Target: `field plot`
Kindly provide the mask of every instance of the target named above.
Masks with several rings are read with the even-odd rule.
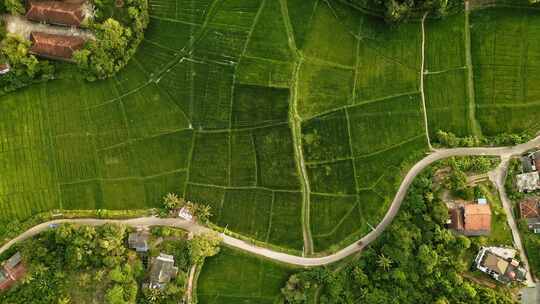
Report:
[[[421,117],[421,112],[418,94],[405,96],[353,106],[308,120],[302,125],[303,145],[311,189],[311,226],[316,251],[330,250],[337,243],[369,232],[369,226],[377,223],[384,215],[401,179],[402,166],[419,158],[426,146]]]
[[[43,86],[34,86],[31,90],[27,90],[8,100],[3,100],[0,104],[1,117],[0,124],[0,219],[26,218],[33,213],[59,207],[60,203],[54,164],[55,160],[51,148],[52,142],[44,125],[47,118],[47,112],[40,98]]]
[[[471,15],[472,29],[473,62],[475,66],[475,84],[477,111],[477,116],[486,134],[493,135],[503,132],[537,131],[539,125],[536,114],[540,108],[540,90],[540,77],[538,72],[540,68],[540,11],[532,9],[514,9],[496,8],[476,11]],[[506,121],[502,125],[499,121]]]
[[[470,100],[469,94],[468,71],[466,64],[466,29],[464,12],[447,17],[443,20],[426,20],[426,56],[424,80],[424,86],[430,135],[434,139],[438,130],[451,132],[459,136],[468,136],[472,134],[472,124],[469,107],[474,107],[474,100]]]
[[[448,131],[460,136],[468,136],[471,132],[471,125],[469,117],[469,104],[467,76],[467,71],[463,69],[457,69],[441,73],[425,75],[426,106],[428,114],[429,132],[433,139],[438,130]]]
[[[355,104],[370,100],[387,98],[393,96],[407,94],[418,91],[420,70],[421,38],[421,28],[419,23],[412,22],[396,28],[390,28],[382,20],[371,17],[364,16],[361,21],[359,36],[357,63],[357,74],[355,84]]]
[[[238,303],[269,304],[276,303],[280,295],[280,289],[284,285],[288,278],[296,269],[290,266],[276,263],[249,255],[224,247],[218,255],[207,259],[204,265],[197,284],[197,292],[198,302],[202,304],[234,304]]]

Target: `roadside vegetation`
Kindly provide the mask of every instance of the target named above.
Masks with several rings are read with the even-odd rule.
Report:
[[[55,303],[154,304],[169,304],[176,303],[183,298],[186,291],[189,270],[193,264],[201,267],[206,257],[213,256],[219,252],[220,238],[215,234],[198,235],[188,240],[187,234],[183,231],[166,227],[153,227],[150,242],[150,250],[147,255],[141,255],[127,248],[127,236],[132,230],[123,226],[108,224],[96,227],[63,224],[46,231],[34,238],[17,245],[4,255],[20,250],[23,256],[28,272],[18,284],[6,292],[0,293],[0,302],[13,304],[24,303],[48,304]],[[151,289],[143,285],[148,279],[151,259],[161,253],[172,255],[179,270],[176,276],[162,289]]]
[[[391,225],[376,242],[363,252],[362,256],[342,269],[335,271],[323,268],[304,271],[291,276],[282,291],[287,303],[304,303],[313,289],[321,289],[319,303],[388,303],[389,299],[395,303],[514,303],[507,291],[483,287],[462,277],[462,273],[467,272],[468,258],[477,251],[481,243],[464,236],[456,236],[444,227],[448,214],[443,202],[434,193],[434,170],[428,170],[415,180],[401,208],[400,212]]]

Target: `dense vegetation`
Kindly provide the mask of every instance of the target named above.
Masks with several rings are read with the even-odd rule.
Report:
[[[107,225],[95,227],[64,224],[55,229],[51,229],[18,246],[28,267],[28,272],[18,285],[6,292],[0,294],[0,302],[8,304],[31,303],[39,304],[62,303],[92,303],[119,304],[176,304],[184,295],[187,279],[187,273],[192,265],[202,265],[206,257],[213,256],[219,252],[220,238],[215,234],[198,235],[188,242],[184,232],[166,227],[154,227],[149,257],[141,256],[126,248],[127,229],[123,226]],[[175,264],[179,269],[178,275],[163,289],[155,289],[141,288],[148,278],[148,258],[158,256],[160,252],[175,256]]]
[[[95,33],[96,39],[88,41],[84,49],[74,53],[74,59],[78,65],[86,74],[86,79],[92,81],[110,77],[125,67],[135,53],[144,36],[144,32],[149,22],[148,8],[148,4],[146,0],[129,0],[125,1],[125,5],[122,9],[127,17],[121,18],[126,20],[117,20],[112,17],[102,20],[114,4],[114,0],[107,0],[103,1],[95,1],[97,19],[90,22],[89,27]]]
[[[384,15],[387,20],[391,22],[396,22],[406,20],[411,17],[418,17],[425,13],[429,13],[434,16],[445,16],[448,12],[449,8],[462,4],[462,0],[347,0],[348,2],[361,8],[372,8],[384,10]]]
[[[358,260],[337,271],[323,268],[301,272],[290,277],[288,282],[282,291],[288,303],[304,303],[309,294],[315,289],[322,285],[321,303],[438,303],[513,303],[506,293],[477,285],[464,279],[461,274],[468,271],[466,259],[472,256],[467,252],[476,252],[479,247],[478,240],[472,240],[463,236],[456,236],[443,227],[448,215],[446,206],[433,194],[434,188],[432,183],[433,171],[422,174],[417,178],[410,190],[400,212],[391,225],[375,243],[366,250]]]

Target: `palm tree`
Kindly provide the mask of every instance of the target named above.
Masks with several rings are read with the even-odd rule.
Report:
[[[163,199],[163,203],[165,208],[169,210],[171,210],[180,207],[180,199],[176,194],[172,193],[168,193]]]
[[[56,304],[70,304],[71,302],[71,301],[70,297],[66,296],[58,299],[58,303]]]
[[[377,261],[377,265],[387,271],[390,269],[392,262],[392,260],[384,255],[385,254],[381,254],[380,253],[379,258]]]
[[[208,205],[197,205],[197,215],[199,219],[203,222],[207,222],[212,215],[211,211],[211,207]]]

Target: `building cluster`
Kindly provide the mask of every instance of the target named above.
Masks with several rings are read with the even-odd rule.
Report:
[[[496,247],[482,247],[478,253],[474,262],[476,269],[487,274],[501,283],[522,282],[526,279],[526,271],[515,258],[516,250],[512,248]],[[468,236],[488,236],[491,232],[491,211],[490,206],[485,198],[480,198],[475,202],[463,203],[449,208],[449,219],[447,224],[448,228],[456,233]]]
[[[507,284],[513,282],[522,282],[526,280],[526,270],[522,267],[520,262],[515,259],[516,250],[512,248],[498,247],[482,247],[475,258],[475,265],[478,270],[487,274],[499,282]]]
[[[476,203],[472,203],[460,204],[449,209],[449,216],[448,227],[458,233],[469,236],[489,235],[491,231],[491,210],[486,198],[479,198]]]
[[[13,286],[14,284],[26,274],[26,268],[22,260],[22,255],[18,252],[1,264],[0,271],[0,291],[6,290]]]
[[[522,173],[516,176],[516,185],[519,191],[524,193],[533,192],[540,189],[540,174],[539,176],[540,168],[540,151],[535,151],[537,152],[529,153],[521,157]]]
[[[162,253],[160,253],[159,256],[151,258],[149,262],[149,272],[148,279],[144,286],[154,289],[162,289],[178,274],[178,269],[175,265],[174,256]],[[141,254],[146,255],[150,248],[149,244],[150,240],[150,233],[144,230],[140,230],[136,232],[130,233],[128,237],[128,244],[130,248]]]

